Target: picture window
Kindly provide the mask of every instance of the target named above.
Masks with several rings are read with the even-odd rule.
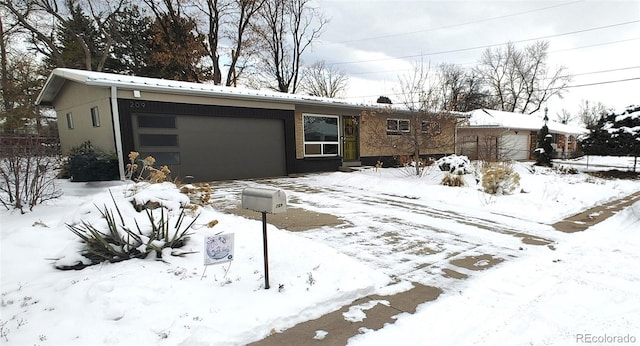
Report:
[[[303,115],[304,141],[304,156],[311,157],[336,156],[339,154],[339,116],[311,115]]]

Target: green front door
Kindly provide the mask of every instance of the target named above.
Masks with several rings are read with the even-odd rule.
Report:
[[[343,121],[343,161],[356,161],[359,159],[358,148],[358,121],[357,117],[342,117]]]

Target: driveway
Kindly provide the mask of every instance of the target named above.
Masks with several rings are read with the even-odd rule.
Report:
[[[241,190],[246,187],[282,188],[287,194],[289,208],[287,213],[267,216],[267,220],[278,228],[299,231],[301,235],[326,244],[373,267],[377,268],[398,281],[405,280],[444,288],[479,271],[486,269],[532,247],[546,246],[552,251],[554,242],[564,235],[548,225],[517,219],[518,230],[508,226],[517,220],[508,216],[451,208],[439,208],[413,196],[379,194],[355,187],[320,186],[312,179],[302,177],[212,183],[212,201],[215,206],[228,212],[258,219],[260,213],[239,209]]]

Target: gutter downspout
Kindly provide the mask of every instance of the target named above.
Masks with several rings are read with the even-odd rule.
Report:
[[[124,160],[123,151],[119,113],[117,99],[117,89],[115,86],[111,86],[111,94],[110,98],[111,104],[112,114],[114,130],[114,137],[119,168],[120,180],[124,181],[126,179],[124,165]]]

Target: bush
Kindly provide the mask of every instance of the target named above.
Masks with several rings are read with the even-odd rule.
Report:
[[[100,181],[119,180],[118,158],[115,155],[106,153],[97,148],[88,141],[79,146],[71,149],[69,161],[69,170],[72,181],[77,182]]]
[[[152,210],[145,209],[148,220],[148,227],[142,228],[134,219],[135,230],[126,224],[121,212],[116,203],[115,212],[105,206],[103,210],[97,209],[106,220],[108,229],[104,231],[98,229],[90,223],[83,221],[78,225],[67,225],[68,229],[81,238],[85,246],[83,250],[82,255],[91,261],[89,265],[97,264],[105,261],[117,262],[133,258],[146,258],[151,255],[161,259],[164,248],[179,248],[183,246],[190,236],[189,231],[197,219],[197,215],[188,225],[183,226],[185,215],[185,208],[181,206],[179,215],[175,223],[171,223],[167,212],[161,206],[159,220]],[[80,269],[87,266],[81,263],[74,266],[57,266],[58,269]],[[120,223],[116,218],[117,214]]]
[[[510,194],[518,188],[520,177],[518,173],[513,171],[512,167],[508,164],[504,163],[492,163],[483,168],[482,175],[482,184],[484,192],[497,195]]]
[[[443,157],[436,161],[436,163],[441,171],[448,172],[452,174],[462,175],[471,173],[473,171],[468,157],[464,156],[458,156],[454,154],[449,156]]]
[[[464,180],[463,180],[461,175],[455,175],[447,172],[443,178],[441,182],[441,185],[447,186],[458,187],[465,186]]]
[[[24,136],[16,143],[7,142],[2,145],[0,156],[0,204],[8,210],[17,209],[24,214],[26,208],[31,211],[37,205],[45,201],[60,197],[62,193],[55,184],[55,171],[60,161],[58,147],[49,143],[38,136]]]

